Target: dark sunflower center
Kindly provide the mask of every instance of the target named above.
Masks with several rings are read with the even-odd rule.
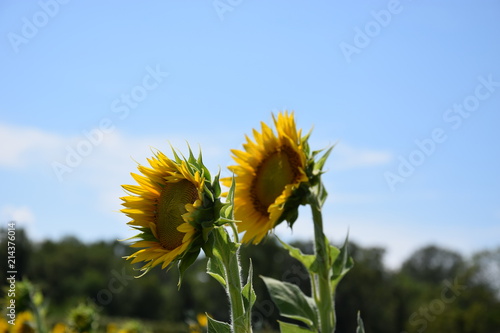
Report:
[[[298,154],[290,147],[286,146],[282,146],[272,153],[266,156],[257,168],[255,177],[253,181],[251,193],[255,209],[264,214],[268,214],[267,209],[283,191],[286,185],[294,183],[299,174],[298,170],[300,163]]]
[[[166,250],[173,250],[181,245],[184,234],[178,231],[176,228],[184,222],[182,215],[186,212],[185,205],[189,203],[194,203],[198,196],[198,192],[195,186],[189,180],[182,180],[175,183],[167,183],[162,190],[158,203],[157,218],[157,231],[160,243]]]

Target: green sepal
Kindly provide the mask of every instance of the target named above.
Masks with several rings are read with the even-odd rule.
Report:
[[[200,225],[204,228],[211,228],[214,222],[214,211],[213,207],[209,206],[211,207],[199,207],[193,211],[190,215],[191,219],[188,223],[192,225],[194,228],[198,229]]]
[[[210,259],[213,255],[213,248],[215,243],[215,239],[213,233],[211,232],[213,228],[210,228],[210,231],[208,231],[208,228],[204,228],[203,231],[203,237],[204,241],[202,245],[202,248],[205,254]],[[205,233],[207,233],[206,238],[205,240]]]
[[[300,249],[294,247],[284,242],[276,236],[276,237],[283,247],[289,251],[290,256],[296,259],[302,263],[308,271],[309,270],[311,266],[315,260],[316,256],[315,255],[311,255],[303,254]]]
[[[348,236],[347,236],[343,246],[339,250],[337,248],[338,254],[332,266],[332,271],[331,280],[332,290],[335,290],[335,288],[340,281],[354,265],[354,262],[351,256],[349,256],[348,249]]]
[[[158,242],[158,240],[154,236],[150,228],[132,226],[133,229],[140,231],[140,233],[136,235],[124,240],[124,241],[129,240],[136,239],[140,239],[145,241],[149,241]]]
[[[209,316],[207,316],[208,322],[208,333],[231,333],[231,326],[227,323],[215,320]]]
[[[222,190],[221,192],[220,179],[220,171],[219,169],[219,173],[215,176],[213,181],[212,183],[212,187],[214,194],[215,197],[218,198],[220,197]]]
[[[182,279],[183,276],[185,272],[196,260],[197,259],[200,252],[200,248],[201,247],[197,246],[192,248],[193,249],[189,251],[184,254],[178,261],[179,276],[178,287],[179,288],[181,287]]]
[[[295,223],[297,219],[299,214],[298,209],[300,205],[305,205],[307,202],[307,198],[309,194],[309,184],[303,182],[292,194],[286,201],[283,208],[283,212],[280,217],[276,220],[275,226],[279,225],[282,222],[286,220],[290,228],[293,228],[293,224]]]
[[[222,226],[231,223],[237,223],[242,221],[233,220],[220,217],[217,221],[214,222],[214,226]]]
[[[295,223],[298,218],[299,214],[298,210],[298,206],[295,206],[287,211],[286,214],[284,212],[285,218],[284,218],[288,223],[288,225],[292,228],[294,223]]]
[[[334,145],[330,147],[329,147],[324,154],[320,157],[318,161],[315,162],[313,172],[316,175],[321,174],[325,163],[334,147],[336,146]]]
[[[205,186],[203,188],[203,194],[206,195],[209,200],[207,201],[210,202],[214,202],[215,200],[214,194],[212,192],[211,188],[205,184]],[[204,201],[206,201],[205,199]]]
[[[187,162],[189,162],[191,164],[195,164],[197,161],[193,154],[191,149],[189,143],[187,143],[188,147],[189,155]],[[201,154],[200,152],[199,157]]]
[[[211,175],[209,171],[205,166],[203,163],[202,154],[200,148],[200,152],[196,161],[196,165],[200,167],[202,170],[200,171],[203,176],[209,181],[210,181],[211,177]]]
[[[318,330],[318,321],[316,304],[312,298],[305,295],[303,293],[298,286],[287,282],[283,282],[272,278],[261,276],[274,302],[277,306],[280,312],[280,315],[288,318],[298,320],[306,324],[311,330],[316,331]]]
[[[357,325],[356,333],[365,333],[363,320],[362,319],[360,315],[360,313],[358,310],[357,317],[357,321],[358,327]]]
[[[177,164],[183,163],[182,162],[182,160],[176,152],[173,146],[170,144],[171,149],[174,156],[174,158]]]
[[[281,333],[315,333],[315,331],[312,331],[308,329],[301,327],[297,325],[280,321],[278,321]]]

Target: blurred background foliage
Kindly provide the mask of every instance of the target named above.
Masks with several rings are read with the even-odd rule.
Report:
[[[175,268],[167,272],[156,268],[140,279],[133,278],[137,273],[122,257],[131,252],[124,243],[116,241],[104,241],[86,244],[73,237],[67,237],[58,241],[48,240],[37,242],[30,240],[22,228],[16,231],[16,262],[19,279],[29,279],[42,293],[47,305],[47,325],[54,328],[57,323],[68,323],[74,310],[86,304],[95,308],[99,319],[97,332],[112,332],[117,326],[137,328],[120,332],[203,332],[203,327],[193,329],[204,311],[218,320],[229,321],[227,298],[221,286],[206,274],[206,259],[201,258],[190,268],[179,291],[177,286],[178,276]],[[349,249],[355,261],[355,266],[340,284],[336,296],[337,332],[355,332],[356,314],[361,311],[367,333],[432,332],[462,332],[467,333],[500,332],[500,249],[484,251],[467,258],[455,252],[436,246],[427,246],[415,252],[396,270],[384,267],[384,248],[363,248],[352,242]],[[277,332],[278,312],[270,299],[259,274],[298,284],[306,293],[310,293],[309,277],[299,262],[289,256],[273,237],[269,237],[262,245],[241,247],[241,255],[245,272],[251,257],[254,267],[254,284],[258,299],[253,311],[254,332]],[[0,230],[0,259],[2,269],[7,261],[6,230]],[[7,289],[6,268],[0,271],[1,297],[5,302]],[[293,243],[307,253],[312,253],[312,243]]]

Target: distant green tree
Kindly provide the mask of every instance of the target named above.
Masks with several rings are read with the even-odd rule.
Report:
[[[23,228],[18,225],[16,225],[15,230],[15,269],[17,272],[16,276],[19,281],[24,277],[28,265],[29,257],[32,252],[32,242],[30,241],[26,232]],[[1,267],[7,267],[8,247],[7,229],[2,227],[0,230],[0,251]],[[5,286],[6,284],[7,270],[3,268],[0,272],[0,285]],[[12,221],[8,224],[12,223],[16,224],[15,221]]]
[[[338,287],[336,298],[337,326],[338,332],[355,332],[357,327],[356,318],[357,313],[359,310],[363,319],[366,332],[396,332],[397,321],[395,317],[397,313],[397,301],[395,297],[394,278],[392,273],[386,270],[383,264],[383,257],[386,251],[381,248],[362,248],[354,243],[349,243],[349,250],[355,262],[353,269],[347,274]]]
[[[437,246],[428,246],[416,251],[403,264],[400,270],[388,270],[383,263],[385,251],[381,248],[365,248],[351,242],[349,248],[356,265],[340,283],[336,296],[337,332],[355,332],[357,311],[361,311],[367,333],[434,332],[483,333],[499,332],[500,322],[500,249],[480,252],[466,260],[457,253]],[[135,318],[149,321],[153,327],[175,327],[178,332],[186,331],[187,321],[206,311],[217,319],[227,321],[229,312],[227,298],[224,289],[206,273],[206,258],[199,258],[189,269],[179,289],[176,268],[166,272],[156,268],[140,279],[134,278],[138,273],[130,263],[122,258],[132,251],[125,243],[116,241],[84,243],[73,237],[67,237],[57,241],[32,242],[21,227],[16,229],[16,263],[18,267],[18,278],[27,277],[42,291],[49,304],[50,323],[67,318],[72,308],[84,301],[94,305],[102,318]],[[247,272],[251,257],[254,269],[254,287],[258,298],[252,313],[256,333],[276,331],[279,314],[259,276],[264,275],[296,284],[306,293],[310,295],[310,281],[307,273],[300,263],[291,257],[273,237],[258,245],[244,245],[241,249],[243,272]],[[0,229],[0,262],[7,262],[6,231]],[[295,242],[294,246],[309,254],[313,253],[312,242]],[[0,283],[4,288],[7,280],[3,277]],[[0,270],[0,276],[5,277],[5,270]],[[0,296],[5,296],[5,287]]]
[[[428,282],[434,284],[438,284],[447,279],[455,278],[464,268],[464,262],[462,257],[458,253],[435,246],[428,246],[419,250],[403,263],[401,271],[405,274],[419,281]]]

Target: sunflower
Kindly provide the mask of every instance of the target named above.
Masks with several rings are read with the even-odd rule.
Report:
[[[139,165],[138,169],[143,175],[131,173],[132,177],[137,181],[138,185],[125,185],[121,186],[131,195],[122,197],[124,207],[121,211],[132,219],[128,224],[141,232],[132,238],[137,240],[130,246],[136,248],[142,248],[126,258],[132,259],[132,263],[145,262],[141,270],[146,272],[160,264],[163,269],[169,266],[174,260],[181,259],[189,253],[192,259],[198,255],[204,235],[203,228],[210,227],[210,220],[213,220],[213,206],[218,194],[217,187],[209,184],[210,174],[201,161],[201,154],[197,161],[190,152],[189,160],[182,159],[174,152],[175,160],[170,160],[163,152],[158,152],[148,160],[150,167]]]
[[[10,325],[6,319],[2,316],[0,319],[0,333],[8,333],[9,331],[9,327]]]
[[[277,134],[265,123],[261,123],[261,132],[253,130],[254,142],[247,136],[247,141],[243,146],[244,150],[232,150],[233,158],[237,164],[228,168],[233,172],[235,181],[234,211],[236,220],[242,221],[237,224],[240,232],[246,231],[242,242],[259,243],[277,224],[288,218],[288,212],[295,212],[295,218],[289,218],[295,221],[297,208],[300,203],[300,198],[296,198],[299,187],[310,180],[306,172],[308,160],[308,151],[307,136],[303,138],[300,130],[297,131],[293,113],[284,112],[278,114],[277,119],[273,114],[273,119]],[[226,178],[222,180],[225,186],[229,186],[232,178]]]
[[[66,333],[67,331],[67,326],[65,324],[61,323],[56,323],[53,328],[52,327],[51,333]]]
[[[27,311],[23,311],[18,314],[16,320],[15,327],[14,325],[13,332],[16,333],[34,333],[35,331],[34,327],[33,316],[31,312]]]

